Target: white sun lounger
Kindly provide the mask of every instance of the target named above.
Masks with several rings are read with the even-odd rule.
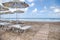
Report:
[[[10,29],[12,29],[7,26],[11,24],[11,23],[4,22],[0,22],[0,30],[4,30],[5,31]]]
[[[19,29],[23,30],[26,30],[31,28],[31,26],[24,26]]]
[[[32,27],[30,26],[22,26],[24,27],[20,26],[22,25],[17,24],[9,26],[10,27],[12,27],[17,28],[22,30],[26,30]]]
[[[7,25],[11,23],[4,22],[0,22],[0,25]]]
[[[13,24],[15,25],[10,25],[9,27],[20,28],[21,26],[17,24]]]

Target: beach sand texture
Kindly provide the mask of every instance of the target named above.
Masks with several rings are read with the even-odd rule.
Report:
[[[60,40],[60,23],[59,22],[51,23],[38,22],[24,22],[25,25],[31,25],[33,27],[31,29],[26,31],[26,32],[21,33],[17,33],[9,31],[3,32],[1,30],[0,35],[0,40]]]

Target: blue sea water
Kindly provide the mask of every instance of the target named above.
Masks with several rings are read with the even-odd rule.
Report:
[[[22,21],[26,21],[37,22],[60,22],[60,18],[19,18],[21,19],[17,18],[18,19],[14,18],[10,18],[10,19],[9,18],[3,19],[5,18],[1,19],[2,20],[13,20],[16,21],[17,20]]]

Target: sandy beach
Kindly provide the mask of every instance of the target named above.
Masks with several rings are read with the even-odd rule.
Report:
[[[60,22],[21,22],[25,24],[23,25],[31,25],[32,27],[32,28],[22,33],[17,33],[10,31],[5,31],[5,32],[0,30],[0,40],[60,40]]]

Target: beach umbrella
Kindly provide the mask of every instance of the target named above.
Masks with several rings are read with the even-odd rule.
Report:
[[[12,0],[12,1],[0,3],[1,4],[0,9],[0,14],[5,14],[18,13],[24,13],[24,11],[17,9],[20,8],[25,8],[29,6],[27,3],[23,2],[20,1],[22,0],[18,1],[20,0]],[[10,8],[15,8],[12,10],[10,10]],[[14,11],[14,9],[15,9],[15,10]]]
[[[21,10],[18,10],[14,11],[14,13],[23,13],[25,12]]]
[[[4,14],[8,14],[19,13],[24,13],[24,11],[19,9],[16,9],[12,12],[13,11],[7,8],[5,8],[0,5],[0,15]]]
[[[6,14],[10,12],[11,11],[7,11],[10,10],[8,8],[4,8],[4,7],[0,5],[0,16],[2,14]]]
[[[4,7],[0,5],[0,11],[4,11],[9,10],[8,8],[4,8]]]
[[[25,8],[30,6],[26,3],[24,2],[17,2],[12,1],[8,2],[2,3],[5,7],[12,8]]]
[[[0,9],[0,15],[5,14],[11,14],[16,13],[16,24],[19,24],[19,21],[17,19],[17,13],[24,13],[24,10],[19,10],[22,8],[26,8],[30,6],[27,4],[27,3],[19,1],[20,0],[15,0],[11,1],[2,3],[0,3],[1,4]],[[30,28],[32,26],[27,26],[21,27],[18,25],[13,25],[12,27],[16,28],[20,28],[22,30],[26,30]],[[5,24],[4,22],[3,24]],[[11,8],[12,8],[12,9],[11,10]],[[1,22],[1,24],[2,24],[2,23]],[[6,22],[6,24],[7,24],[7,23]]]
[[[18,0],[9,1],[9,2],[3,2],[3,3],[0,3],[4,8],[7,8],[7,9],[2,9],[2,8],[0,8],[1,10],[0,10],[0,14],[13,14],[13,13],[16,13],[16,16],[17,16],[17,13],[24,13],[24,11],[23,10],[18,10],[22,8],[26,8],[26,7],[29,7],[29,5],[26,3],[25,2],[22,2]],[[12,10],[10,10],[12,8]],[[20,8],[18,9],[18,8]],[[17,19],[17,17],[16,18]],[[8,9],[8,10],[7,10]]]
[[[4,7],[0,5],[0,15],[3,14],[10,12],[8,11],[9,9],[8,8],[4,8]]]
[[[7,14],[14,14],[10,11],[0,11],[0,15]]]
[[[0,15],[4,14],[8,14],[19,13],[24,13],[24,11],[18,10],[17,10],[13,12],[12,12],[8,10],[6,11],[0,11]]]

